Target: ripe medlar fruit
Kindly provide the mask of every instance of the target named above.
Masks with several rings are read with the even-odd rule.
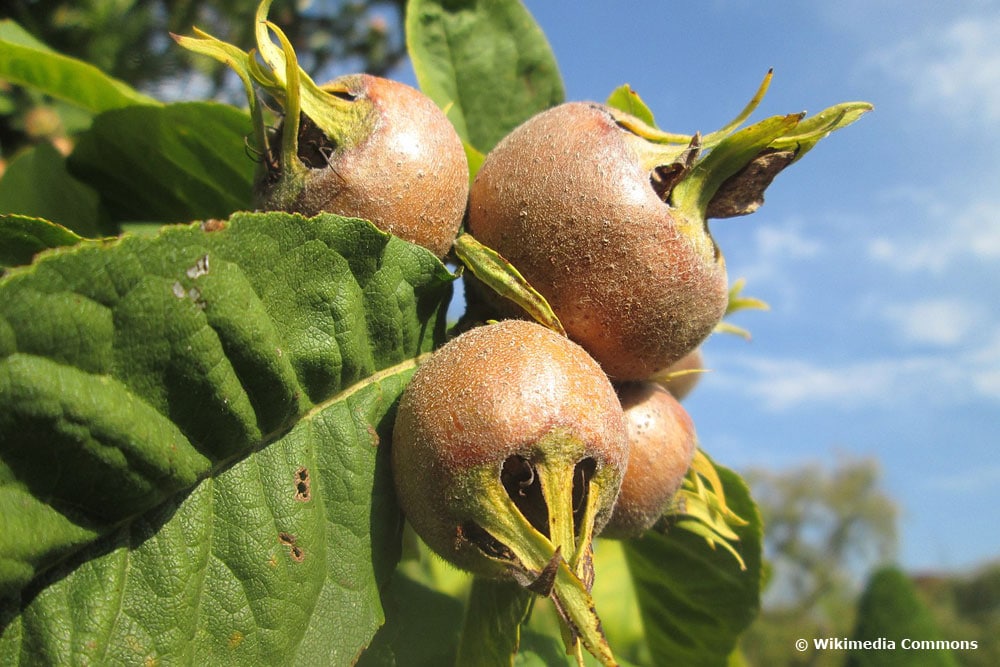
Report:
[[[612,516],[601,535],[607,537],[624,539],[639,536],[654,525],[664,513],[681,487],[693,459],[697,443],[694,425],[688,413],[671,393],[655,382],[636,382],[619,385],[618,394],[625,414],[628,431],[630,452],[629,464]]]
[[[628,106],[644,115],[644,119],[608,105],[584,102],[565,103],[531,117],[498,143],[486,157],[471,187],[467,225],[469,233],[504,258],[545,299],[569,336],[590,352],[610,376],[619,381],[645,379],[681,358],[710,334],[725,312],[728,300],[725,262],[708,229],[707,218],[746,215],[758,209],[773,178],[832,132],[850,124],[872,108],[867,102],[837,104],[807,119],[804,113],[775,116],[741,128],[765,93],[771,78],[770,71],[752,100],[736,118],[720,130],[702,136],[669,134],[652,125],[652,114],[631,94]],[[471,287],[507,316],[524,314],[472,279]]]
[[[663,386],[679,401],[687,397],[699,382],[704,372],[704,358],[701,345],[687,354],[663,371],[651,378]]]
[[[509,260],[548,301],[570,337],[589,351],[609,375],[618,380],[643,379],[671,364],[699,344],[721,318],[727,305],[727,279],[724,261],[703,220],[679,211],[663,200],[652,177],[656,175],[655,155],[647,155],[652,144],[622,126],[607,107],[593,103],[571,102],[543,111],[516,128],[488,154],[471,187],[468,232]]]
[[[325,103],[338,108],[337,125],[322,127],[303,113],[298,132],[298,147],[295,156],[284,155],[279,125],[265,159],[266,168],[257,177],[256,192],[259,207],[266,210],[284,210],[310,216],[325,212],[367,219],[383,230],[428,248],[440,258],[448,252],[461,224],[468,198],[468,165],[462,142],[445,114],[423,93],[403,83],[365,74],[355,74],[338,78],[320,87],[329,97]],[[295,159],[305,168],[302,180],[282,178],[282,172],[289,169],[285,161]]]
[[[508,320],[471,329],[446,344],[418,369],[400,400],[393,433],[392,467],[400,506],[417,534],[439,555],[461,568],[481,576],[513,581],[538,594],[551,596],[570,629],[570,636],[607,664],[614,664],[588,593],[593,580],[592,540],[609,519],[628,460],[625,420],[615,390],[597,363],[578,344],[538,324],[522,320]]]
[[[577,344],[535,323],[521,320],[507,320],[473,329],[450,341],[419,368],[401,398],[393,434],[392,464],[401,507],[417,533],[435,551],[458,566],[476,574],[504,578],[512,568],[525,567],[515,545],[504,544],[504,537],[493,532],[496,513],[516,509],[530,525],[568,556],[579,549],[576,539],[602,527],[610,516],[628,457],[624,416],[614,388],[595,361]],[[502,507],[492,502],[493,496],[503,497]]]
[[[299,66],[294,50],[285,34],[266,18],[272,0],[263,0],[258,7],[255,25],[257,50],[248,53],[196,29],[196,37],[174,37],[182,46],[214,58],[232,67],[242,79],[250,105],[253,132],[247,147],[260,158],[255,182],[256,205],[264,210],[282,210],[312,216],[324,212],[367,219],[381,229],[427,248],[441,258],[449,251],[463,219],[468,197],[468,164],[462,141],[444,113],[423,93],[405,84],[365,74],[346,75],[318,87]],[[279,106],[283,119],[274,131],[265,127],[264,98]]]

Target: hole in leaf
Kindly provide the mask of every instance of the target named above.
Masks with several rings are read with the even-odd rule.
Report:
[[[304,549],[296,545],[296,537],[290,533],[284,532],[280,532],[278,536],[279,538],[279,542],[283,545],[289,547],[289,553],[292,559],[296,562],[302,562],[305,557]]]

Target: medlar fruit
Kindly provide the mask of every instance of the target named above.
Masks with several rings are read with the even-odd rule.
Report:
[[[726,310],[728,291],[725,264],[702,219],[685,215],[664,202],[650,177],[656,168],[647,164],[647,141],[622,126],[608,108],[594,103],[570,102],[542,112],[515,129],[488,154],[472,185],[467,227],[471,234],[509,260],[548,301],[570,337],[590,352],[609,375],[618,380],[643,379],[675,362],[707,337]],[[501,301],[493,299],[498,308],[508,309]]]
[[[417,370],[400,401],[393,432],[392,467],[400,506],[417,534],[439,555],[461,568],[481,576],[513,581],[534,592],[551,597],[571,630],[566,636],[579,641],[605,664],[614,664],[588,592],[593,581],[592,540],[609,519],[629,457],[624,417],[615,390],[601,368],[578,344],[538,324],[522,320],[508,320],[471,329],[443,346]]]
[[[629,440],[629,465],[611,518],[602,532],[602,537],[621,538],[637,537],[653,526],[664,513],[679,490],[694,457],[697,441],[694,425],[688,413],[671,393],[656,382],[635,382],[621,385],[617,391],[625,414]]]
[[[338,78],[320,87],[329,97],[325,103],[338,108],[338,122],[343,125],[322,127],[303,113],[298,133],[298,146],[295,156],[284,154],[279,126],[264,162],[268,167],[257,177],[256,192],[260,209],[283,210],[310,216],[325,212],[366,219],[385,231],[428,248],[440,258],[448,252],[461,224],[466,207],[469,187],[468,164],[461,140],[445,114],[427,96],[406,84],[366,74],[355,74]],[[305,169],[302,180],[281,178],[291,159],[297,160]]]

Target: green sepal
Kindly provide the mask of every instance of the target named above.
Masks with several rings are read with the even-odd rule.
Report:
[[[459,260],[472,272],[474,276],[501,296],[512,301],[522,308],[538,322],[562,335],[566,335],[564,328],[548,302],[538,291],[534,289],[517,269],[494,250],[484,245],[466,232],[457,237],[453,247]]]
[[[728,302],[724,317],[743,310],[770,310],[770,305],[766,302],[759,298],[743,296],[742,292],[746,282],[745,278],[740,278],[733,282],[728,292]],[[749,330],[722,319],[713,329],[713,333],[724,333],[736,335],[747,340],[752,339]]]
[[[508,571],[523,588],[540,592],[540,581],[551,578],[543,593],[552,598],[564,624],[563,635],[569,651],[579,651],[575,643],[580,642],[602,665],[616,665],[615,659],[605,637],[587,584],[563,556],[562,546],[557,546],[530,523],[504,489],[493,468],[482,468],[477,476],[477,486],[479,490],[468,509],[479,526],[510,550],[515,560],[507,562]],[[569,473],[569,480],[564,479],[562,485],[571,487],[573,467],[559,466],[555,459],[556,468]],[[589,549],[591,545],[578,545],[576,550]],[[574,554],[570,554],[570,561],[577,560]],[[589,493],[596,493],[597,489],[591,488]]]
[[[676,500],[665,515],[663,525],[685,530],[703,538],[710,548],[722,547],[734,557],[742,570],[746,570],[746,563],[732,544],[740,539],[734,529],[748,525],[747,520],[739,516],[727,505],[723,485],[713,463],[702,450],[698,449]]]
[[[791,114],[784,116],[774,116],[729,135],[714,147],[691,168],[687,177],[677,184],[671,195],[671,205],[695,219],[702,220],[712,199],[723,183],[747,165],[774,141],[786,135],[798,125],[802,118],[803,114]]]
[[[608,97],[604,103],[608,106],[630,114],[652,127],[656,127],[653,113],[641,98],[637,92],[628,84],[624,84],[613,91]]]
[[[866,102],[847,102],[832,106],[809,118],[802,113],[771,117],[743,129],[739,129],[759,106],[771,83],[773,71],[769,70],[751,99],[731,121],[718,130],[703,135],[666,132],[655,125],[652,112],[628,85],[621,86],[608,97],[606,105],[620,126],[633,136],[643,169],[675,166],[669,186],[665,190],[665,198],[691,225],[697,225],[707,217],[730,217],[752,213],[763,201],[763,192],[779,172],[800,158],[831,132],[850,125],[874,107]]]
[[[181,46],[229,65],[242,80],[251,110],[255,144],[253,148],[263,157],[263,163],[270,169],[280,168],[283,184],[276,188],[292,196],[300,190],[307,167],[298,158],[297,143],[301,116],[305,115],[339,148],[348,148],[370,136],[374,106],[369,99],[335,95],[338,90],[318,86],[299,65],[292,45],[281,29],[266,18],[272,0],[263,0],[257,8],[255,28],[256,50],[246,52],[195,28],[196,37],[174,37]],[[257,98],[258,88],[280,106],[285,115],[280,162],[271,149],[263,116],[262,105]],[[278,41],[277,45],[272,39],[272,34]]]

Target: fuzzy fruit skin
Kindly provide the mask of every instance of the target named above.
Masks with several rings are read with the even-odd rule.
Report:
[[[614,388],[594,360],[577,344],[535,323],[519,320],[508,320],[471,329],[443,346],[415,373],[400,402],[393,432],[392,465],[399,503],[417,534],[437,553],[459,567],[486,576],[505,576],[474,544],[460,538],[459,526],[476,518],[469,512],[470,498],[484,492],[477,484],[477,471],[489,470],[498,484],[503,463],[514,454],[534,462],[545,456],[538,444],[553,435],[568,442],[574,462],[593,457],[596,466],[593,478],[602,488],[595,523],[595,533],[608,521],[627,462],[628,452],[624,416]]]
[[[515,129],[488,154],[472,185],[467,226],[472,235],[507,258],[549,302],[570,337],[589,351],[609,375],[618,380],[643,380],[682,357],[708,336],[725,311],[728,298],[725,265],[702,220],[689,220],[661,200],[651,185],[649,169],[641,168],[643,141],[618,125],[605,106],[573,101],[542,112]],[[510,308],[483,294],[499,308]]]
[[[630,442],[630,461],[612,517],[605,527],[601,537],[620,539],[637,537],[655,524],[680,488],[691,464],[697,443],[694,425],[688,413],[666,389],[654,382],[625,383],[619,387],[619,397],[625,412]]]
[[[309,167],[304,188],[297,192],[282,192],[266,175],[256,183],[259,206],[266,210],[284,210],[310,216],[325,212],[367,219],[383,230],[425,247],[442,258],[449,250],[463,220],[469,189],[468,164],[461,140],[445,114],[423,93],[405,84],[365,74],[355,74],[338,78],[324,85],[324,89],[346,89],[358,103],[371,102],[372,108],[366,119],[368,134],[351,145],[330,147],[325,157],[316,150],[316,143],[323,137],[300,134],[299,155],[307,157]]]

